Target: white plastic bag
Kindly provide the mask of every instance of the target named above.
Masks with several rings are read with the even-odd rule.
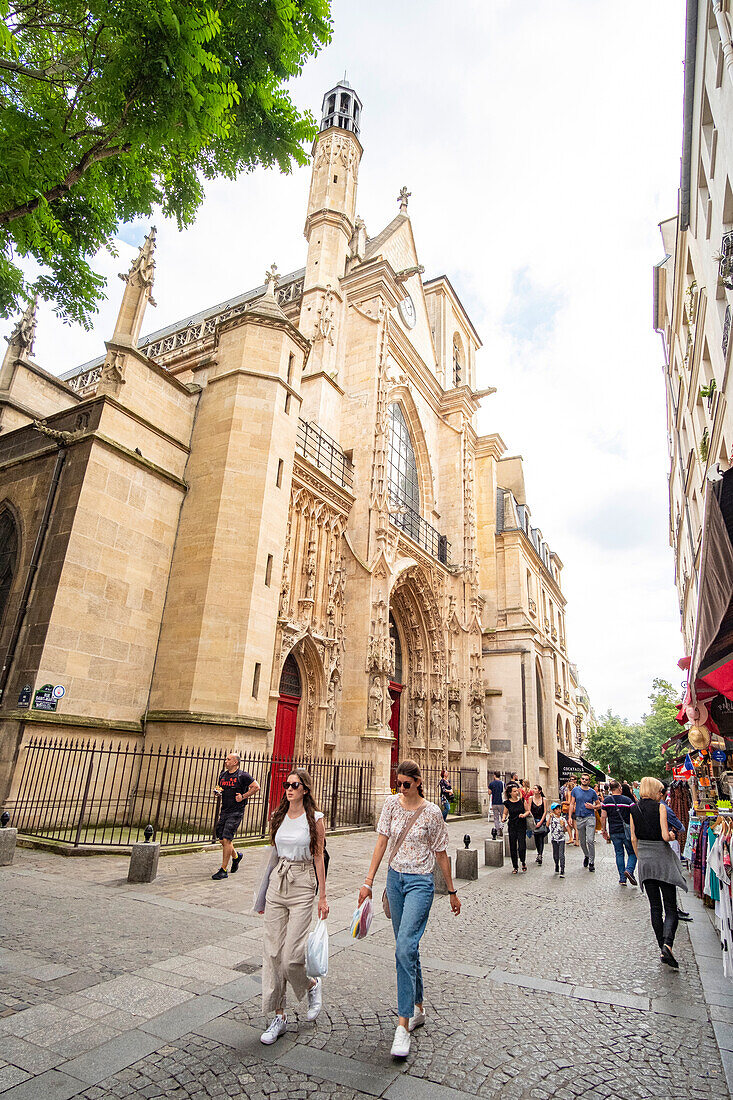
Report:
[[[325,977],[328,972],[328,935],[326,921],[319,918],[315,929],[309,934],[306,951],[306,972],[309,978]]]

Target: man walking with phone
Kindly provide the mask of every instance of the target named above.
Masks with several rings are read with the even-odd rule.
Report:
[[[570,812],[571,821],[574,814],[581,847],[584,854],[584,866],[591,872],[595,872],[595,808],[600,809],[602,805],[597,793],[590,785],[590,777],[589,773],[582,773],[579,786],[574,787],[571,793]]]

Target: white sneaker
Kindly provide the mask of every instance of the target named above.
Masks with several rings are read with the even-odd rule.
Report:
[[[315,1021],[321,1011],[322,1005],[322,995],[323,991],[322,980],[320,977],[316,979],[316,985],[307,991],[307,1004],[308,1002],[307,1017],[307,1021]]]
[[[273,1045],[277,1040],[287,1029],[287,1016],[278,1014],[274,1018],[272,1022],[261,1036],[261,1042],[266,1045]]]
[[[411,1041],[410,1035],[407,1029],[403,1025],[398,1025],[396,1029],[394,1039],[391,1050],[392,1057],[406,1058],[410,1051]]]
[[[426,1018],[426,1015],[423,1009],[416,1009],[415,1014],[409,1019],[408,1026],[408,1030],[411,1034],[418,1027],[424,1026]]]

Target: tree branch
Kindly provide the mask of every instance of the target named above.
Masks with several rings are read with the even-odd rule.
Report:
[[[52,203],[68,192],[91,165],[105,159],[128,152],[132,148],[130,144],[108,147],[98,145],[87,151],[76,166],[70,171],[62,182],[28,202],[9,210],[0,213],[0,226],[4,226],[36,210],[42,202]]]
[[[58,70],[57,75],[53,76],[53,69],[42,70],[36,69],[5,59],[0,58],[0,70],[4,70],[40,81],[57,84],[67,81],[74,77],[78,79],[78,75],[66,70],[62,71]]]

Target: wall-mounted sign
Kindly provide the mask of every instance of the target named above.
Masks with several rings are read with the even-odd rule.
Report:
[[[18,709],[29,709],[32,695],[32,688],[30,684],[26,684],[22,689],[19,694],[17,705]]]
[[[58,701],[54,694],[54,685],[50,684],[46,684],[36,690],[33,701],[33,709],[45,711],[56,711]]]
[[[65,694],[65,688],[61,685],[56,685],[53,689],[53,695],[56,700],[61,699]]]
[[[711,754],[712,758],[716,761],[722,763],[726,763],[727,757],[727,753],[722,750],[713,750]]]

